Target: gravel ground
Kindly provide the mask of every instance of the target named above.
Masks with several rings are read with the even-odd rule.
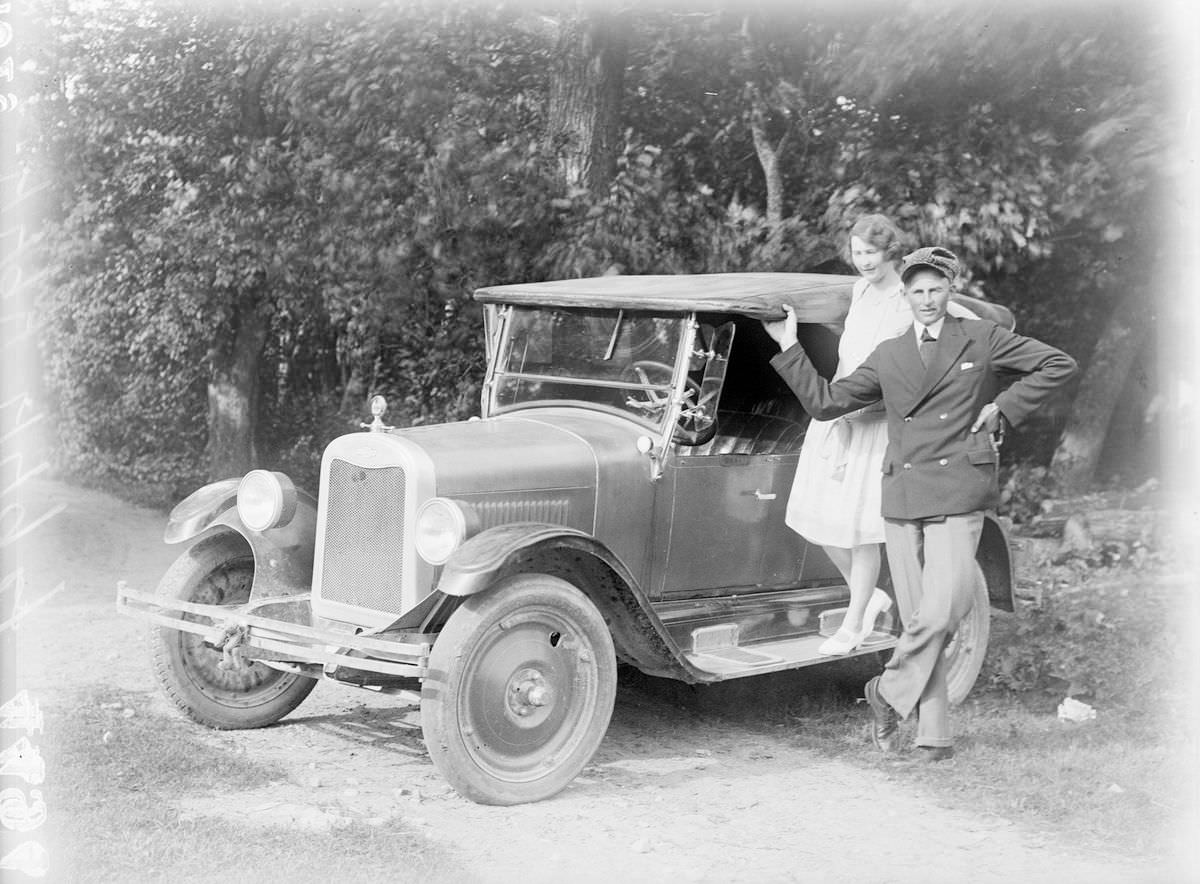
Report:
[[[416,709],[399,700],[323,683],[297,711],[274,728],[240,732],[200,731],[208,741],[285,768],[287,779],[256,791],[233,795],[147,796],[189,814],[225,816],[253,825],[285,823],[299,828],[336,826],[342,820],[402,818],[453,850],[458,864],[447,880],[486,882],[871,882],[1124,882],[1197,880],[1181,870],[1134,865],[1122,857],[1082,853],[1050,833],[1015,820],[949,809],[928,789],[795,747],[786,729],[685,709],[630,686],[621,687],[612,725],[597,755],[576,782],[549,802],[507,808],[485,807],[466,802],[443,783],[424,750]],[[179,551],[160,542],[164,516],[122,503],[108,495],[41,481],[32,497],[47,512],[63,508],[39,530],[27,569],[29,599],[47,599],[29,614],[19,632],[18,684],[49,709],[68,691],[106,685],[144,695],[146,713],[173,714],[151,673],[140,624],[115,612],[116,581],[149,590]],[[397,880],[382,870],[380,880]]]

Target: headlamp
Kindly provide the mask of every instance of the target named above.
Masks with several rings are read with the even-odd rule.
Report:
[[[466,516],[458,504],[446,498],[435,497],[423,504],[417,512],[414,541],[417,552],[429,564],[440,565],[445,563],[466,537]]]
[[[251,530],[262,531],[288,524],[295,514],[297,505],[297,493],[294,485],[288,476],[282,473],[264,470],[255,470],[246,474],[239,484],[237,496],[237,509],[242,522]]]

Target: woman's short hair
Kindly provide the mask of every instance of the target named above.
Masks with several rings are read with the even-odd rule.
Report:
[[[847,261],[853,268],[854,264],[850,241],[852,237],[856,237],[880,250],[886,259],[898,266],[907,250],[904,233],[889,219],[881,214],[867,214],[859,217],[851,228],[846,238],[844,254]]]

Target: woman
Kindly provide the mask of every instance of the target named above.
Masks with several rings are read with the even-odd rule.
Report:
[[[881,470],[888,435],[882,406],[873,406],[830,422],[812,420],[804,440],[787,509],[786,523],[809,541],[821,545],[844,578],[850,591],[850,600],[841,627],[817,649],[823,655],[843,655],[857,649],[872,632],[878,616],[891,608],[891,598],[877,587],[884,534],[881,507]],[[900,335],[913,323],[913,315],[903,295],[898,269],[905,249],[901,231],[883,215],[871,214],[860,217],[849,232],[847,256],[861,277],[854,286],[840,344],[835,380],[854,371],[881,341]],[[975,315],[954,304],[954,315]]]

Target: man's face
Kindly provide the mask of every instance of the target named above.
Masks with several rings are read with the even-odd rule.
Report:
[[[905,285],[905,295],[916,321],[924,325],[932,325],[945,315],[950,294],[950,283],[945,277],[933,270],[920,269],[910,275]]]

